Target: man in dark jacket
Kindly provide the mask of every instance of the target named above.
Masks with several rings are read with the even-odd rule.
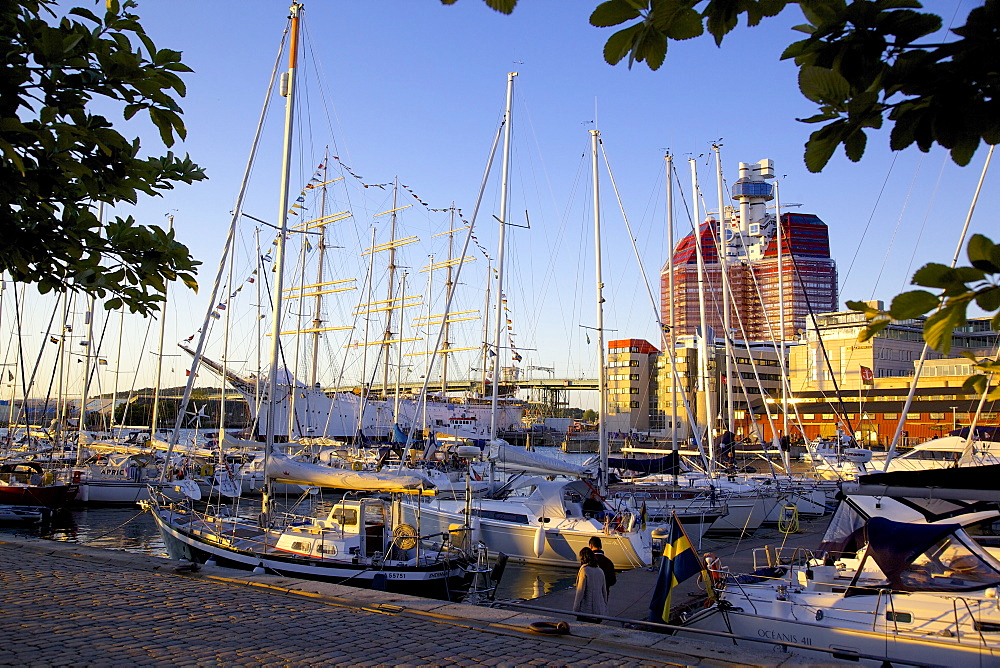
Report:
[[[594,553],[599,567],[601,568],[605,575],[606,594],[610,594],[610,589],[616,582],[616,577],[615,568],[613,562],[605,556],[602,547],[602,542],[600,537],[595,536],[590,538],[589,542],[589,546]]]

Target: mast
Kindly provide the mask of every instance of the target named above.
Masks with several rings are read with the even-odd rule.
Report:
[[[513,83],[517,72],[508,73],[504,122],[504,133],[499,224],[497,283],[497,292],[495,306],[495,326],[491,413],[490,440],[496,440],[498,429],[497,418],[499,383],[501,364],[501,335],[503,318],[503,303],[504,297],[503,286],[506,220],[509,190],[510,149],[512,130],[512,103]]]
[[[158,424],[163,361],[163,348],[165,336],[166,304],[167,292],[169,285],[168,282],[164,284],[164,305],[160,312],[160,318],[158,338],[157,359],[156,371],[152,412],[151,419],[151,428],[150,437],[155,436]],[[168,215],[168,232],[173,230],[174,215]],[[225,394],[225,388],[223,384],[223,394]],[[117,387],[117,374],[116,376],[116,389]]]
[[[706,427],[706,442],[709,461],[709,468],[714,469],[714,451],[712,427],[714,420],[714,405],[708,371],[709,364],[708,355],[708,326],[706,316],[705,291],[705,269],[699,208],[699,195],[696,159],[692,158],[689,161],[692,177],[692,198],[694,233],[694,243],[696,252],[698,283],[699,313],[701,335],[699,339],[699,382],[703,395],[705,408],[704,415]],[[715,344],[713,335],[712,348],[714,357]],[[709,470],[710,475],[714,470]]]
[[[450,303],[451,297],[454,289],[453,274],[453,253],[455,206],[453,200],[450,210],[448,241],[448,260],[446,270],[445,293],[446,303]],[[441,388],[442,398],[447,401],[448,391],[447,383],[448,377],[448,349],[450,345],[450,318],[445,312],[443,324],[444,330],[442,346],[442,357]]]
[[[86,428],[86,410],[89,399],[89,388],[91,368],[91,351],[93,347],[93,314],[95,299],[92,295],[88,301],[87,309],[85,313],[86,339],[82,392],[77,434],[77,466],[82,463],[83,446]]]
[[[780,205],[779,190],[779,183],[777,179],[774,184],[775,207],[776,215],[777,259],[779,318],[779,351],[780,369],[785,370],[785,341],[786,337],[783,259],[783,234]],[[787,394],[788,374],[783,372],[780,387],[781,392],[782,422],[782,435],[790,440],[788,421],[788,411]],[[779,439],[779,452],[786,470],[789,470],[789,452],[780,447],[781,442]]]
[[[671,378],[671,438],[672,450],[676,453],[679,449],[677,423],[677,397],[678,393],[677,382],[679,375],[675,372],[676,364],[675,334],[676,330],[674,254],[674,229],[672,176],[673,172],[673,157],[669,152],[665,155],[667,182],[666,196],[667,216],[667,229],[669,254],[668,275],[668,292],[669,330],[667,339]],[[673,480],[676,484],[676,473]]]
[[[394,181],[392,211],[391,209],[388,273],[388,282],[386,318],[386,325],[383,338],[382,351],[383,367],[381,395],[383,400],[387,397],[388,389],[390,358],[390,342],[392,338],[392,307],[395,288],[396,260],[396,245],[395,240],[398,205],[398,176]]]
[[[322,295],[317,291],[314,303],[314,313],[312,328],[317,331],[312,332],[312,355],[309,379],[310,388],[316,386],[318,375],[318,368],[319,346],[321,334],[320,330],[322,323]],[[321,287],[324,282],[324,265],[326,245],[325,235],[326,225],[322,223],[319,227],[319,241],[316,284]],[[323,180],[321,194],[320,214],[319,219],[323,222],[326,218],[325,209],[326,205],[328,165],[329,156],[328,149],[324,156],[323,169]]]
[[[723,324],[725,355],[726,399],[726,429],[735,437],[733,394],[731,389],[733,380],[732,371],[732,362],[733,354],[731,342],[731,304],[729,278],[729,248],[730,244],[728,226],[725,222],[725,209],[723,192],[723,171],[721,159],[721,144],[715,143],[712,147],[716,157],[717,177],[717,193],[719,210],[718,215],[717,250],[722,272],[721,287],[723,306]]]
[[[599,384],[598,436],[599,452],[598,491],[601,496],[607,496],[607,475],[609,452],[605,423],[606,407],[606,378],[603,315],[603,292],[600,217],[598,153],[599,130],[590,130],[591,136],[595,251],[596,304],[597,308],[597,333]]]
[[[296,72],[300,17],[302,5],[295,2],[290,9],[290,30],[289,67],[282,77],[281,93],[286,97],[282,170],[279,194],[279,212],[280,230],[276,246],[275,273],[272,308],[273,312],[269,375],[267,385],[267,402],[268,420],[265,433],[265,472],[267,468],[268,459],[272,456],[275,439],[275,407],[277,403],[277,373],[280,356],[281,315],[286,238],[288,229],[289,178],[291,167]],[[265,474],[266,481],[262,501],[262,519],[266,519],[271,504],[270,483]]]

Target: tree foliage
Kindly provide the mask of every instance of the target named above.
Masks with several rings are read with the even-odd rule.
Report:
[[[864,313],[869,323],[860,335],[859,340],[865,341],[875,336],[892,322],[916,318],[932,313],[924,322],[923,331],[925,342],[932,348],[944,354],[949,354],[955,329],[967,325],[967,308],[974,304],[988,313],[992,313],[991,328],[1000,332],[1000,247],[984,235],[973,235],[967,245],[968,266],[952,267],[936,263],[926,264],[915,273],[912,280],[914,285],[939,291],[915,290],[899,294],[892,301],[888,310],[877,309],[864,302],[847,302],[847,307]],[[967,379],[964,386],[967,391],[981,395],[988,389],[990,375],[1000,372],[1000,359],[979,359],[971,352],[961,354],[974,361],[980,372]],[[1000,399],[1000,385],[990,394],[990,399]]]
[[[663,65],[670,43],[710,34],[718,46],[743,17],[750,28],[795,6],[803,13],[806,23],[795,28],[807,37],[789,44],[781,58],[794,60],[799,69],[798,84],[803,95],[818,105],[818,112],[802,122],[823,125],[811,134],[805,146],[805,164],[811,172],[820,172],[840,145],[850,160],[859,161],[867,145],[867,131],[881,128],[888,121],[891,126],[890,147],[898,151],[914,144],[926,153],[935,143],[949,150],[955,163],[966,166],[982,141],[994,146],[1000,141],[1000,0],[986,0],[968,13],[964,26],[951,29],[952,35],[945,44],[924,41],[942,28],[942,17],[921,11],[917,0],[607,0],[597,5],[590,18],[591,25],[602,28],[620,27],[605,43],[604,56],[609,64],[644,62],[654,71]],[[484,0],[491,8],[507,13],[512,12],[517,0]],[[441,0],[446,5],[458,0]]]
[[[140,139],[126,139],[99,110],[118,110],[126,121],[141,112],[147,115],[167,147],[186,134],[176,99],[187,92],[179,74],[190,71],[176,51],[156,48],[133,12],[135,1],[101,0],[99,14],[77,6],[60,17],[56,0],[17,0],[0,3],[0,48],[4,54],[0,93],[0,255],[0,270],[7,270],[13,280],[34,283],[41,292],[76,290],[107,300],[104,305],[111,310],[126,304],[133,312],[150,313],[162,302],[166,283],[179,278],[194,289],[197,263],[172,232],[155,225],[139,225],[131,216],[104,223],[98,216],[98,204],[135,203],[140,195],[158,195],[180,183],[192,183],[206,176],[187,156],[140,157]]]

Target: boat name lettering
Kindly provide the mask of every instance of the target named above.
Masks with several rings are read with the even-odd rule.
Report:
[[[759,637],[771,640],[786,642],[797,643],[799,642],[797,635],[788,634],[769,629],[758,629],[757,633]]]

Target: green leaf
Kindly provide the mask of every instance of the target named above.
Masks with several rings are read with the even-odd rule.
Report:
[[[928,317],[924,324],[924,337],[927,344],[934,349],[944,354],[949,354],[951,348],[952,338],[955,328],[965,324],[965,304],[955,304],[944,305],[940,310]]]
[[[839,131],[842,121],[837,121],[827,125],[811,134],[805,146],[804,161],[810,172],[816,173],[820,172],[832,156],[841,139]]]
[[[638,35],[642,28],[642,24],[637,24],[614,33],[607,41],[604,48],[604,57],[607,62],[612,65],[618,64],[624,57],[630,53],[634,38]]]
[[[590,17],[590,25],[597,27],[611,27],[639,17],[641,13],[624,0],[609,0],[598,5],[592,13]]]
[[[675,15],[667,27],[664,28],[664,33],[668,38],[676,40],[685,40],[694,38],[703,35],[704,29],[701,17],[694,9],[688,9]]]
[[[972,266],[987,273],[993,274],[1000,273],[1000,248],[988,238],[980,234],[974,234],[969,240],[967,244],[967,255]]]
[[[827,68],[812,66],[805,66],[800,69],[798,80],[800,90],[805,97],[817,103],[829,104],[837,106],[842,105],[850,95],[851,89],[847,80],[839,73]]]
[[[867,138],[863,130],[857,129],[847,136],[844,142],[845,153],[852,162],[858,162],[863,156],[866,145]]]
[[[989,379],[986,375],[976,374],[966,378],[962,386],[963,393],[979,396],[986,394],[989,388]]]
[[[888,312],[894,320],[905,320],[919,317],[938,307],[940,303],[940,298],[932,293],[921,290],[915,290],[902,293],[893,298]]]
[[[497,11],[506,14],[511,14],[516,4],[517,0],[485,0],[488,6]]]
[[[977,292],[975,298],[975,303],[982,309],[987,312],[997,311],[1000,307],[1000,286],[991,286]]]

